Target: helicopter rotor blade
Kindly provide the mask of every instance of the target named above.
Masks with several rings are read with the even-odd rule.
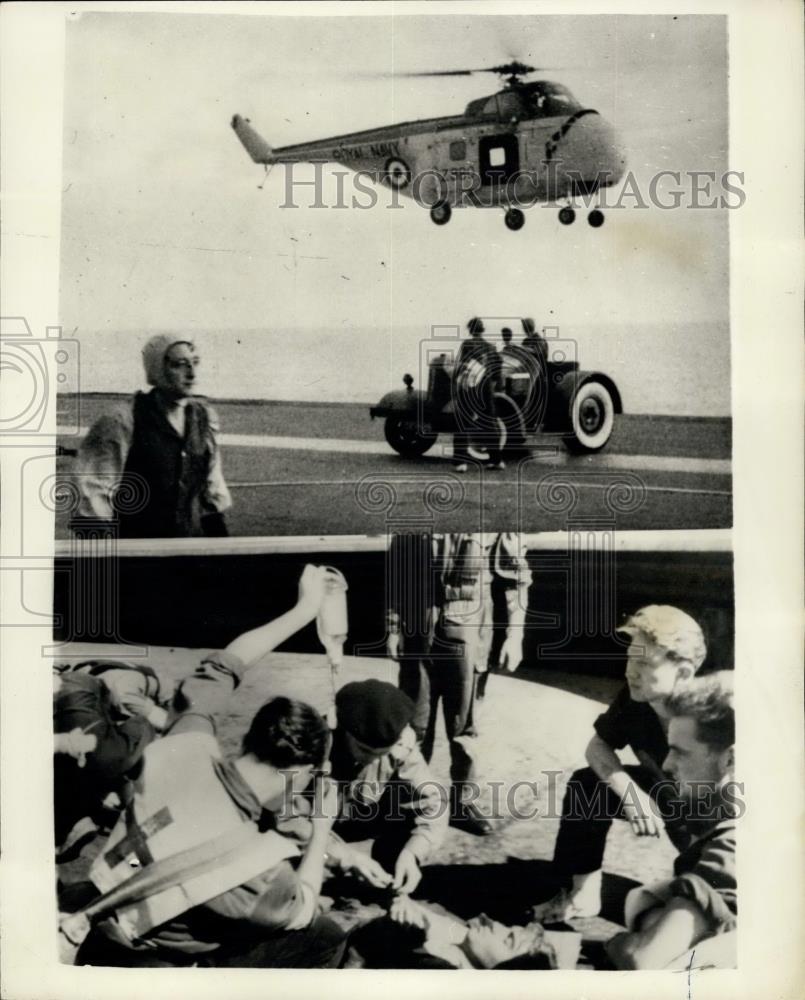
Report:
[[[468,76],[478,72],[482,72],[482,70],[474,69],[461,69],[457,70],[428,71],[414,72],[406,72],[395,74],[401,77],[413,77]]]
[[[465,76],[480,73],[495,73],[502,76],[523,76],[537,72],[553,71],[560,71],[568,67],[546,67],[542,66],[536,67],[514,60],[513,62],[492,67],[435,71],[403,72],[394,75],[405,77]]]
[[[516,61],[498,66],[448,70],[403,72],[394,75],[405,77],[467,76],[478,73],[496,73],[500,75],[524,75],[546,69],[548,67],[533,67]]]
[[[464,69],[458,70],[394,72],[390,71],[364,72],[349,74],[355,76],[363,78],[384,79],[450,76],[469,76],[476,72],[482,72],[482,70]]]
[[[391,71],[365,72],[349,74],[356,77],[377,79],[384,78],[423,78],[468,76],[479,73],[495,73],[502,76],[522,76],[537,72],[558,71],[569,67],[536,67],[522,63],[518,60],[513,60],[512,62],[492,67],[486,67],[428,71],[407,71],[395,72]]]

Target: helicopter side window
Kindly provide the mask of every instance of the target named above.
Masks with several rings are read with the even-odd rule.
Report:
[[[487,99],[484,109],[484,116],[498,118],[498,106],[497,95],[493,95]]]
[[[456,161],[462,161],[466,159],[466,142],[463,140],[457,140],[450,143],[449,148],[449,155],[451,160]]]
[[[515,93],[505,92],[497,95],[498,106],[497,110],[498,118],[501,122],[509,122],[519,118],[522,108],[520,99]]]

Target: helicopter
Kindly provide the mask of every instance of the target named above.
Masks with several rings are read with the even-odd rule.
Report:
[[[463,114],[401,123],[273,149],[252,126],[249,119],[236,114],[230,123],[253,161],[265,166],[266,175],[274,164],[333,162],[373,175],[373,179],[430,208],[430,217],[437,226],[449,223],[454,206],[503,207],[506,227],[516,232],[526,223],[521,205],[568,202],[576,196],[589,196],[620,181],[626,164],[615,130],[597,111],[582,106],[564,85],[541,79],[526,81],[524,77],[545,71],[515,60],[495,67],[396,74],[414,77],[467,76],[477,73],[495,73],[506,81],[502,91],[469,102]],[[559,221],[566,226],[574,222],[577,213],[569,203],[560,208]],[[588,214],[588,223],[596,229],[604,223],[603,211],[594,207]]]

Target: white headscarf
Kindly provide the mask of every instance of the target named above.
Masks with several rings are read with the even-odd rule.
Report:
[[[154,386],[164,385],[164,363],[167,352],[176,344],[187,344],[191,347],[195,346],[189,340],[177,337],[173,334],[157,334],[148,340],[142,350],[143,363],[148,384]]]

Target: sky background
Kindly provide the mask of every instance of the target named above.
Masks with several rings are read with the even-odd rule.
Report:
[[[285,199],[285,167],[275,167],[261,192],[262,169],[253,164],[228,125],[233,112],[244,114],[276,146],[402,121],[461,112],[469,101],[500,89],[495,75],[428,79],[374,78],[375,73],[490,66],[514,58],[552,69],[543,75],[566,84],[584,106],[596,108],[616,126],[643,194],[657,170],[728,170],[726,24],[724,17],[619,16],[450,16],[312,17],[86,13],[68,23],[64,126],[61,323],[82,344],[82,388],[125,392],[140,385],[139,349],[151,331],[172,330],[194,336],[205,360],[201,389],[215,396],[369,401],[398,383],[403,372],[416,369],[420,343],[434,324],[464,324],[470,316],[532,316],[576,342],[582,364],[608,371],[622,388],[626,408],[634,412],[724,415],[729,409],[728,211],[656,208],[609,210],[604,228],[592,230],[581,213],[572,228],[559,225],[554,207],[536,206],[516,235],[505,228],[501,210],[463,209],[439,229],[413,201],[391,211],[389,193],[381,189],[374,209],[314,209],[302,188],[295,209],[279,208]],[[326,204],[337,200],[333,167],[327,166],[323,191]],[[312,179],[312,167],[296,167],[295,179]]]

